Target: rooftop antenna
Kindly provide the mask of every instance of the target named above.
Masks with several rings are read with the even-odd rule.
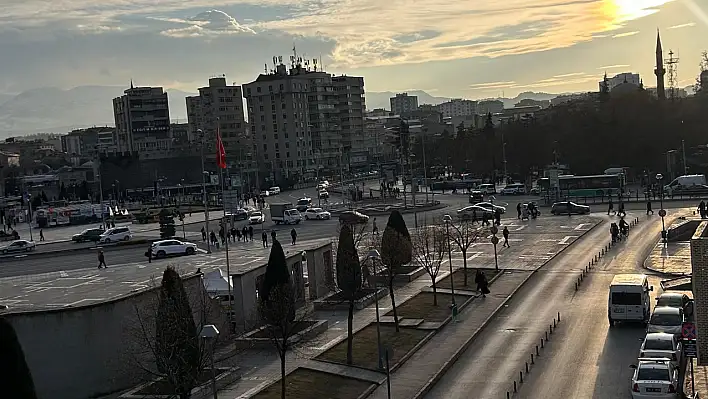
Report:
[[[673,100],[678,97],[678,74],[677,76],[678,68],[679,58],[674,56],[673,50],[669,50],[669,59],[665,61],[668,77],[669,93],[669,97]]]
[[[130,86],[131,87],[129,88],[134,89],[133,81],[131,77]]]
[[[279,65],[283,65],[282,64],[283,57],[282,56],[278,56],[278,61]]]
[[[268,74],[268,66],[266,62],[264,65],[264,68],[265,74]]]
[[[318,65],[318,61],[317,58],[315,58],[311,61],[313,61],[314,69],[315,72],[317,72]]]

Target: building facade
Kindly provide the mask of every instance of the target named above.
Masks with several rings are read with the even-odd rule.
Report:
[[[477,102],[475,101],[463,99],[452,99],[452,100],[442,103],[437,106],[439,111],[443,116],[444,118],[453,117],[468,116],[477,114]]]
[[[400,93],[390,98],[391,113],[395,115],[401,115],[416,110],[418,107],[418,100],[417,96],[410,96],[406,93]]]
[[[295,182],[307,178],[312,178],[326,170],[341,170],[345,164],[345,154],[364,133],[363,117],[365,110],[363,78],[347,76],[333,76],[323,71],[314,70],[299,63],[293,63],[290,68],[280,62],[271,73],[262,74],[253,82],[244,85],[243,89],[247,102],[251,132],[255,146],[255,154],[264,172],[264,180],[280,185],[283,181]]]
[[[477,114],[486,115],[490,113],[494,114],[502,112],[504,108],[504,103],[499,100],[483,100],[478,102],[477,107]]]
[[[124,95],[113,100],[114,114],[116,126],[116,150],[120,153],[137,153],[142,159],[150,159],[168,157],[171,146],[171,136],[169,110],[167,93],[160,87],[132,87],[124,91]]]
[[[611,78],[608,78],[608,89],[611,91],[616,87],[621,85],[627,83],[634,85],[638,87],[641,85],[641,79],[639,74],[631,73],[620,73]],[[599,82],[599,90],[602,91],[604,80]]]
[[[107,127],[94,127],[82,129],[77,129],[61,137],[61,151],[73,157],[91,159],[95,159],[100,154],[111,154],[116,152],[117,148],[115,144],[115,128],[106,126]]]

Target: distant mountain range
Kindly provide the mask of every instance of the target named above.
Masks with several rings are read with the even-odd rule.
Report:
[[[65,133],[73,129],[92,126],[114,125],[112,99],[123,94],[125,87],[109,86],[80,86],[67,90],[63,90],[56,88],[41,88],[29,90],[16,95],[0,94],[0,139],[15,136],[22,136],[30,134],[47,132],[56,133]],[[170,105],[170,116],[172,120],[178,119],[186,122],[186,112],[185,97],[193,94],[171,89],[167,91]]]
[[[81,86],[66,90],[51,87],[34,89],[14,95],[0,93],[0,139],[37,133],[65,133],[73,129],[93,126],[114,125],[112,99],[121,95],[126,88],[115,86]],[[172,120],[186,121],[185,97],[196,94],[169,89],[170,116]],[[368,109],[383,108],[390,108],[390,97],[395,96],[396,92],[366,92],[366,104]],[[498,98],[508,107],[512,107],[522,99],[548,100],[557,96],[557,94],[526,92],[512,98]],[[431,104],[436,105],[449,100],[449,98],[432,96],[424,91],[414,90],[407,93],[418,96],[418,104]]]
[[[491,98],[491,100],[501,100],[506,108],[510,108],[523,99],[532,99],[541,101],[550,100],[560,95],[540,92],[523,92],[513,98]],[[387,92],[366,92],[366,104],[368,109],[372,109],[381,108],[390,109],[390,98],[395,96],[396,92],[385,91]],[[424,91],[416,90],[406,92],[410,95],[418,97],[418,103],[436,105],[450,100],[450,97],[439,97],[433,96]]]

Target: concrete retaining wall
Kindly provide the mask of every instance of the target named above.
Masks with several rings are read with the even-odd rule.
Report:
[[[674,224],[667,229],[667,241],[671,242],[684,241],[689,241],[695,232],[697,228],[701,222],[701,220],[685,220]]]
[[[152,335],[156,288],[135,295],[100,304],[77,308],[4,314],[14,328],[20,341],[40,399],[78,399],[91,398],[126,389],[152,378],[138,364],[148,367],[152,366],[154,358],[146,347],[145,336]],[[198,327],[202,318],[206,319],[199,310],[206,307],[210,313],[214,308],[204,304],[202,277],[195,275],[184,279],[185,288],[190,296]],[[138,333],[141,319],[148,330],[146,334]],[[220,330],[225,332],[229,329],[220,322],[215,322]]]

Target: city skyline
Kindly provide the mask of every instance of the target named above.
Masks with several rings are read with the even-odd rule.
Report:
[[[252,2],[248,0],[201,0],[188,3],[166,1],[150,5],[141,1],[100,0],[87,10],[84,3],[68,0],[58,5],[44,0],[34,0],[3,6],[8,10],[0,36],[0,49],[5,55],[0,73],[0,92],[16,93],[33,88],[51,86],[66,88],[83,85],[124,85],[133,77],[137,85],[160,86],[193,92],[210,76],[224,73],[238,85],[252,80],[276,54],[287,58],[295,45],[300,57],[321,59],[328,73],[365,76],[368,91],[389,91],[424,90],[435,96],[473,98],[512,96],[525,91],[558,93],[594,90],[605,71],[611,76],[623,72],[640,73],[647,86],[653,86],[655,30],[661,28],[666,60],[670,49],[680,56],[678,85],[684,87],[695,82],[702,45],[696,38],[708,35],[708,7],[693,0],[593,0],[572,2],[511,0],[501,4],[452,5],[434,1],[413,6],[404,1],[381,4],[363,0],[354,5],[338,0],[323,3],[306,0]],[[350,13],[358,18],[343,18]]]

